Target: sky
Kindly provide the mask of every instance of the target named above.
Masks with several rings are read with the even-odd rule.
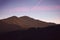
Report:
[[[23,16],[27,16],[37,19],[48,22],[53,22],[59,24],[60,24],[60,0],[0,0],[0,19],[4,19],[12,16],[16,16],[20,17]]]

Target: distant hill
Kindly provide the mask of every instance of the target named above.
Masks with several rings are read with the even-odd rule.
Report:
[[[14,16],[4,19],[0,20],[0,40],[60,40],[60,24],[50,23],[39,20],[37,20],[33,18],[26,16],[19,17]],[[23,29],[24,29],[24,30],[23,31]],[[26,29],[28,30],[25,30]]]
[[[3,32],[8,32],[13,31],[20,30],[20,26],[12,24],[8,24],[4,22],[0,21],[0,33]]]
[[[38,20],[32,18],[27,16],[18,17],[14,16],[10,17],[9,18],[0,20],[1,21],[2,21],[8,24],[17,25],[22,27],[19,28],[26,29],[33,27],[37,28],[40,27],[41,28],[53,25],[55,25],[55,23],[49,23]]]

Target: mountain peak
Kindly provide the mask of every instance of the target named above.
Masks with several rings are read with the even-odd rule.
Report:
[[[35,19],[28,16],[23,16],[19,18],[22,19],[29,20],[33,20]]]
[[[19,18],[16,16],[11,16],[13,17],[9,17],[12,18]]]
[[[18,19],[18,17],[17,16],[13,16],[11,17],[5,18],[9,20],[10,19]]]
[[[23,17],[19,17],[22,18],[31,18],[28,16],[21,16]]]

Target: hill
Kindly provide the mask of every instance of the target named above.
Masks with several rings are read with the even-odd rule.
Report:
[[[26,16],[19,17],[13,16],[11,17],[10,17],[6,19],[4,19],[0,20],[8,24],[12,24],[16,25],[21,26],[22,29],[28,29],[32,27],[38,28],[39,26],[41,28],[46,27],[51,25],[55,25],[55,23],[49,23],[39,20],[37,20],[33,18]]]
[[[8,32],[13,31],[20,30],[20,26],[12,24],[8,24],[4,22],[0,21],[0,33],[3,32]]]

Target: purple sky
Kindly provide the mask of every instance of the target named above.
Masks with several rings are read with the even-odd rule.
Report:
[[[60,24],[60,0],[0,0],[0,19],[2,19],[12,16],[19,16],[17,17],[24,16],[29,16],[34,18],[37,19],[49,22],[52,22]]]

